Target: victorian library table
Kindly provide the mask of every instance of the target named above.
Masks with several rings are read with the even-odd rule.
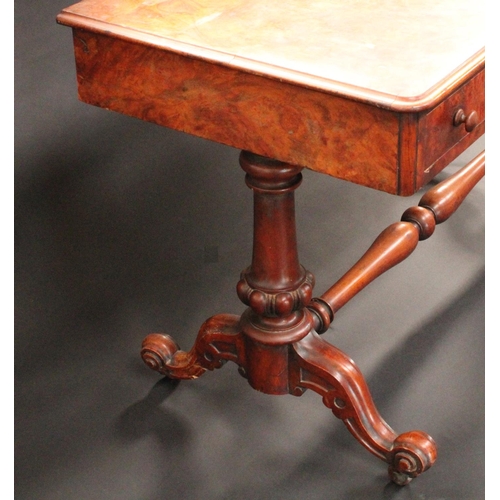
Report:
[[[240,162],[254,196],[254,238],[252,264],[242,272],[236,294],[248,307],[241,317],[227,314],[213,316],[204,323],[190,352],[182,351],[169,335],[149,334],[142,344],[142,357],[149,367],[174,379],[193,379],[231,360],[253,388],[264,393],[301,395],[307,388],[315,391],[362,445],[389,465],[390,479],[402,486],[429,468],[437,457],[436,443],[422,430],[398,434],[379,416],[361,372],[347,355],[320,337],[328,328],[338,310],[378,276],[407,257],[420,241],[432,236],[436,225],[449,218],[484,174],[484,153],[431,189],[395,223],[386,228],[356,264],[319,298],[312,298],[314,276],[299,264],[296,240],[294,198],[304,168],[400,196],[413,195],[485,132],[483,10],[476,0],[359,0],[353,1],[329,0],[273,2],[266,0],[84,0],[60,12],[57,21],[73,29],[79,97],[82,101],[241,149]]]

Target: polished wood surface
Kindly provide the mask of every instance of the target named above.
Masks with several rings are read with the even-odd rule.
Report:
[[[477,4],[468,1],[412,2],[382,2],[383,9],[373,2],[277,3],[262,9],[260,20],[251,22],[247,12],[255,12],[246,1],[163,2],[87,0],[62,11],[57,20],[74,28],[74,40],[80,100],[237,148],[391,193],[410,196],[484,133],[484,62]],[[276,42],[276,26],[289,36],[297,30],[299,12],[312,23],[318,21],[317,31],[310,27],[306,42],[299,35],[292,44]],[[384,81],[425,82],[425,90],[385,88]],[[467,127],[453,124],[458,110],[477,116]],[[280,52],[285,51],[312,62],[298,70]],[[360,50],[359,37],[371,37],[373,48]],[[366,21],[367,8],[374,20],[361,31],[361,21]],[[225,48],[214,49],[213,38],[224,40]],[[355,79],[346,77],[343,67],[356,70]],[[393,19],[398,19],[406,29],[393,29]],[[325,29],[338,23],[345,27],[335,32]],[[258,52],[253,54],[245,44],[252,40]],[[351,29],[354,42],[349,45],[346,36]],[[392,53],[405,54],[404,62]],[[441,63],[429,62],[435,55]],[[454,8],[444,15],[451,2]],[[429,20],[423,23],[424,11]],[[371,66],[377,61],[377,71]]]
[[[233,361],[253,388],[268,394],[291,394],[300,397],[308,388],[321,395],[324,403],[366,449],[389,465],[389,477],[399,485],[405,485],[432,466],[437,459],[437,446],[433,439],[424,431],[414,430],[398,435],[385,421],[377,411],[362,373],[347,355],[318,336],[326,331],[341,307],[381,274],[409,256],[419,243],[432,235],[436,225],[445,221],[455,212],[470,191],[485,174],[484,153],[480,155],[458,172],[429,190],[421,199],[420,204],[405,211],[401,221],[387,228],[358,262],[333,286],[319,298],[311,299],[315,278],[299,264],[295,232],[294,191],[301,182],[300,168],[243,152],[239,160],[247,175],[247,184],[254,192],[255,221],[252,264],[243,272],[237,287],[238,297],[249,307],[241,317],[224,314],[212,317],[203,324],[191,351],[182,351],[170,335],[156,333],[148,335],[143,341],[141,353],[144,362],[153,370],[174,379],[195,379],[207,371],[222,367],[226,361]]]
[[[437,447],[433,439],[423,431],[411,431],[398,435],[383,419],[377,411],[362,373],[347,355],[318,336],[327,330],[339,309],[377,277],[409,256],[419,243],[432,235],[436,225],[445,221],[455,212],[470,191],[484,175],[485,167],[484,153],[458,172],[432,188],[422,197],[418,207],[412,207],[403,214],[402,221],[387,228],[358,262],[333,286],[319,298],[311,299],[315,278],[299,264],[295,231],[294,191],[301,183],[300,168],[244,152],[240,155],[240,163],[247,175],[247,185],[254,191],[255,225],[252,263],[242,274],[237,286],[238,297],[249,307],[242,316],[218,315],[210,319],[201,327],[194,345],[189,352],[182,351],[170,335],[154,333],[147,336],[142,345],[142,358],[149,367],[172,378],[191,379],[199,377],[206,371],[221,367],[228,360],[236,362],[240,372],[254,389],[269,394],[291,394],[300,397],[308,388],[320,394],[324,402],[366,449],[389,464],[389,475],[394,482],[402,486],[432,466],[437,456]]]
[[[358,183],[368,185],[384,191],[395,192],[399,190],[398,146],[400,125],[398,116],[390,111],[248,73],[115,38],[77,29],[75,35],[75,48],[78,76],[79,98],[86,102],[241,149],[247,149],[261,155],[304,166]]]
[[[364,100],[393,109],[430,107],[436,99],[436,87],[455,87],[463,75],[464,66],[477,63],[484,46],[481,2],[477,0],[422,0],[407,2],[396,0],[360,0],[348,2],[337,0],[270,2],[266,0],[85,0],[64,10],[60,18],[62,22],[85,24],[98,30],[106,29],[110,33],[247,71],[257,72],[294,83]]]

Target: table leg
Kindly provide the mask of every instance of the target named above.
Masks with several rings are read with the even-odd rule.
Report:
[[[352,360],[347,355],[318,336],[317,332],[325,331],[337,310],[371,281],[411,253],[420,239],[428,238],[436,225],[449,217],[484,173],[484,155],[480,156],[461,172],[431,190],[422,200],[420,206],[405,212],[402,222],[388,228],[353,268],[319,299],[312,299],[314,277],[299,264],[296,238],[294,190],[301,184],[301,168],[242,151],[239,162],[246,173],[246,183],[254,192],[254,238],[252,264],[242,272],[237,288],[238,297],[248,307],[241,317],[226,314],[214,316],[203,324],[193,347],[189,352],[182,351],[168,334],[151,334],[144,339],[141,355],[147,365],[162,374],[175,379],[192,379],[221,366],[228,360],[237,363],[240,372],[256,390],[269,394],[291,394],[299,396],[308,388],[320,394],[324,403],[346,426],[356,439],[373,454],[389,464],[389,476],[395,484],[404,485],[429,468],[436,461],[437,450],[433,439],[423,431],[411,431],[398,435],[382,418],[376,409],[363,376]]]

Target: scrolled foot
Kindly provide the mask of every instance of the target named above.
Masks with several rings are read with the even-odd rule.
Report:
[[[187,352],[182,351],[172,337],[166,334],[153,333],[147,336],[142,343],[141,356],[147,366],[163,375],[167,376],[173,379],[191,379],[196,378],[203,374],[206,370],[199,362],[197,354],[194,350]]]
[[[319,337],[316,333],[312,332],[294,345],[295,355],[292,376],[293,383],[291,389],[293,394],[300,395],[299,389],[312,389],[323,397],[323,402],[342,421],[357,440],[369,451],[389,465],[389,474],[392,481],[397,484],[403,486],[432,466],[437,457],[437,448],[433,439],[423,431],[411,431],[398,435],[383,419],[377,411],[363,376],[352,360],[344,353]]]
[[[408,484],[413,479],[431,467],[435,461],[437,456],[437,447],[435,442],[427,433],[420,431],[412,431],[399,435],[394,441],[393,446],[387,460],[390,465],[388,470],[390,479],[395,483],[401,486]]]
[[[146,365],[153,370],[163,373],[168,369],[168,365],[174,355],[180,348],[170,335],[157,333],[154,333],[147,336],[142,343],[141,356]]]
[[[189,352],[183,351],[169,334],[154,333],[147,336],[142,343],[141,356],[147,366],[163,375],[175,379],[196,379],[208,370],[219,368],[228,360],[233,361],[242,366],[243,362],[240,358],[240,352],[243,352],[242,343],[239,327],[239,316],[221,314],[208,319],[201,327],[194,345]]]

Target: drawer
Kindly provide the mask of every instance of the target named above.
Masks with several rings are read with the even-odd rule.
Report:
[[[485,109],[485,74],[484,69],[452,94],[443,102],[431,110],[418,117],[418,158],[417,162],[418,184],[422,185],[426,183],[451,161],[484,133]]]

